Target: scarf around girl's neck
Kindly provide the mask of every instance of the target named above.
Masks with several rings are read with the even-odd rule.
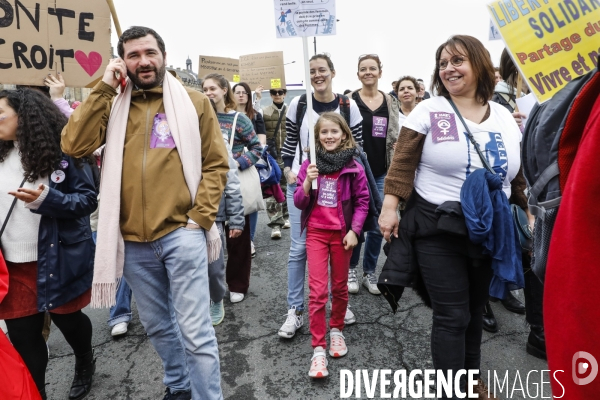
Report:
[[[322,149],[318,149],[316,153],[316,157],[317,159],[316,164],[319,174],[327,175],[341,170],[348,162],[353,156],[356,150],[352,148],[350,149],[346,149],[333,153],[328,152]]]

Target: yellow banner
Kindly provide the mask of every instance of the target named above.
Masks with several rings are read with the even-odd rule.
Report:
[[[503,0],[489,3],[488,8],[494,22],[498,28],[514,61],[528,85],[540,103],[547,101],[570,81],[589,72],[597,66],[600,52],[600,0]]]

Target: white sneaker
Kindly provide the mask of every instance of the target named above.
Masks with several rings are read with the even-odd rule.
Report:
[[[364,276],[363,275],[362,283],[369,291],[372,294],[376,295],[380,295],[381,293],[377,286],[377,278],[376,278],[374,273],[370,274],[368,274]]]
[[[245,296],[243,293],[231,292],[230,293],[230,302],[233,303],[237,303],[242,301],[243,299],[244,301]]]
[[[344,321],[345,325],[350,325],[355,323],[356,322],[356,318],[354,314],[349,308],[349,305],[348,307],[345,314]]]
[[[328,363],[326,357],[325,350],[320,345],[314,349],[313,355],[311,359],[311,367],[309,371],[309,377],[314,378],[324,378],[328,376],[328,372],[327,367]]]
[[[117,324],[112,328],[111,333],[112,336],[119,336],[124,334],[127,333],[128,329],[128,322],[122,322]]]
[[[298,329],[303,326],[303,314],[296,311],[296,307],[294,306],[289,309],[286,315],[287,317],[285,323],[283,324],[278,332],[278,336],[285,338],[292,338],[295,334]]]
[[[351,268],[349,269],[348,280],[348,292],[354,294],[358,293],[359,291],[359,285],[357,279],[356,270],[355,268]]]
[[[282,235],[281,234],[281,229],[278,227],[274,227],[272,230],[271,235],[271,239],[280,239]]]
[[[285,220],[284,224],[282,228],[285,229],[289,229],[291,226],[291,224],[289,220]]]
[[[255,247],[253,242],[251,242],[251,257],[254,258],[256,257],[256,252]]]

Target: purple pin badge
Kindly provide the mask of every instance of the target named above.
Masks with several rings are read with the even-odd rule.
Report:
[[[68,161],[64,160],[62,160],[61,159],[60,164],[61,169],[66,169],[69,165]]]

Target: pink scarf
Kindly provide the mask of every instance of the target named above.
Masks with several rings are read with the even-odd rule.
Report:
[[[120,214],[121,180],[123,164],[123,151],[133,83],[128,79],[127,87],[115,99],[113,103],[106,134],[106,143],[101,184],[102,199],[99,208],[98,233],[92,289],[91,307],[96,308],[109,307],[115,304],[116,288],[123,274],[124,256],[124,242],[120,229]],[[163,100],[166,116],[182,163],[184,175],[190,194],[191,205],[193,205],[202,175],[202,165],[201,142],[198,117],[194,106],[185,89],[170,73],[166,73],[163,85]],[[210,230],[206,233],[208,262],[218,259],[221,248],[221,241],[217,227],[214,223]]]

